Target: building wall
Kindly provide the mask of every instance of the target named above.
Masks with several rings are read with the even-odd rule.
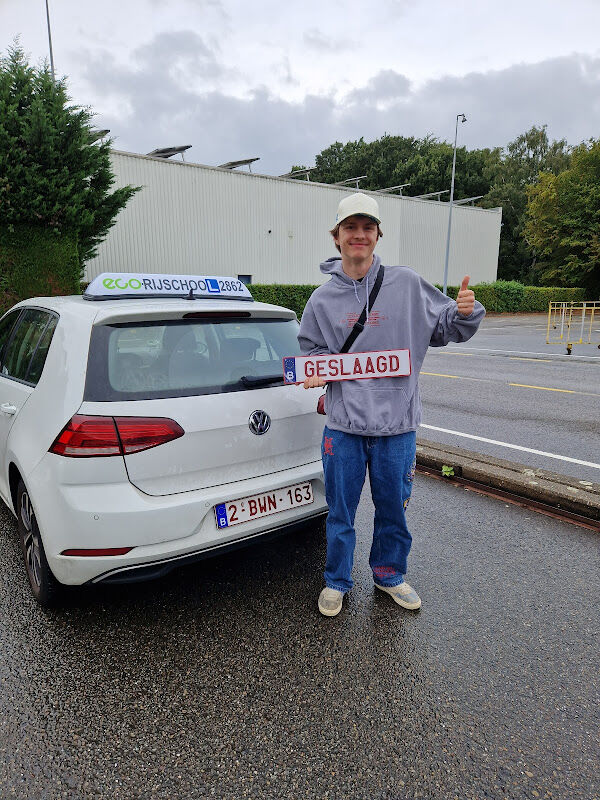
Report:
[[[337,253],[328,230],[333,227],[339,199],[356,189],[313,183],[299,179],[284,179],[114,151],[111,156],[117,187],[129,184],[145,187],[130,200],[99,249],[98,256],[86,264],[87,281],[105,271],[228,275],[251,274],[253,283],[315,284],[325,280],[317,267],[322,260]],[[448,218],[448,203],[375,194],[380,206],[384,236],[376,247],[384,263],[409,265],[431,282],[442,283]],[[454,206],[448,284],[459,283],[464,274],[470,274],[473,283],[496,280],[501,211]]]

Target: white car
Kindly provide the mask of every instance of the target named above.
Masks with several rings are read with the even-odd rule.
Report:
[[[133,581],[155,577],[178,565],[254,539],[265,533],[322,518],[326,509],[320,450],[323,422],[315,411],[319,391],[284,385],[282,358],[299,354],[295,312],[281,307],[255,302],[245,286],[235,279],[182,276],[105,274],[95,279],[82,296],[36,298],[17,304],[0,319],[0,495],[17,518],[26,569],[34,596],[44,606],[56,601],[61,585]]]

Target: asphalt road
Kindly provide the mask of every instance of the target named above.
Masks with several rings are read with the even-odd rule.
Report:
[[[574,477],[578,480],[600,482],[600,358],[555,356],[554,348],[545,346],[545,321],[543,317],[486,317],[480,330],[470,342],[445,348],[430,348],[423,367],[420,383],[424,414],[419,436],[434,441],[479,452]],[[548,453],[543,455],[461,436],[459,432]],[[561,456],[598,465],[593,467],[551,456]],[[536,357],[527,354],[547,347],[548,352]]]
[[[550,343],[546,344],[548,328],[548,315],[543,313],[534,314],[490,314],[486,316],[476,335],[470,342],[478,350],[487,349],[492,352],[509,351],[522,351],[548,358],[560,358],[565,357],[567,361],[576,361],[582,359],[587,359],[600,365],[600,317],[596,317],[591,329],[592,341],[587,344],[588,325],[585,330],[586,344],[574,344],[571,356],[567,356],[566,343],[566,331],[563,331],[564,341],[559,341],[560,329],[554,330],[551,326],[550,335]],[[581,333],[574,329],[574,333]]]
[[[523,798],[598,800],[600,792],[598,765],[600,670],[598,647],[599,539],[594,533],[418,475],[409,514],[415,539],[409,577],[424,599],[421,612],[405,612],[382,593],[374,594],[367,564],[372,508],[369,497],[363,497],[357,518],[356,586],[336,619],[321,618],[316,607],[324,555],[323,529],[294,534],[178,571],[162,581],[125,587],[109,587],[75,598],[61,611],[43,612],[33,602],[25,585],[12,517],[0,509],[0,797],[39,800],[98,798],[232,798],[365,800]]]

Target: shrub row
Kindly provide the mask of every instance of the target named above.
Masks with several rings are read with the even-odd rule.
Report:
[[[526,286],[514,281],[497,281],[490,284],[481,284],[472,286],[476,299],[482,303],[488,312],[506,313],[511,312],[548,312],[549,302],[584,302],[586,290],[578,288],[544,287]],[[318,287],[311,285],[253,284],[249,288],[255,300],[283,306],[294,310],[299,318],[310,295]],[[457,286],[448,286],[448,296],[455,299],[459,289]]]
[[[294,310],[299,319],[310,296],[317,286],[313,285],[260,284],[253,284],[248,287],[254,299],[257,301],[283,306]]]
[[[75,294],[79,292],[80,267],[76,239],[71,236],[55,232],[51,229],[35,226],[0,226],[0,314],[17,302],[31,297]]]
[[[488,312],[506,313],[513,312],[548,312],[549,302],[584,302],[586,293],[584,288],[575,288],[525,286],[515,281],[504,281],[500,280],[493,283],[476,285],[472,286],[476,299],[483,304]],[[457,286],[448,287],[448,296],[455,299],[459,289]]]

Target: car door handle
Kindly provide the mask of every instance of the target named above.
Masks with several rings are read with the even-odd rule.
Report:
[[[17,409],[16,406],[13,405],[9,403],[4,403],[0,405],[0,411],[8,415],[12,415],[16,413]]]

